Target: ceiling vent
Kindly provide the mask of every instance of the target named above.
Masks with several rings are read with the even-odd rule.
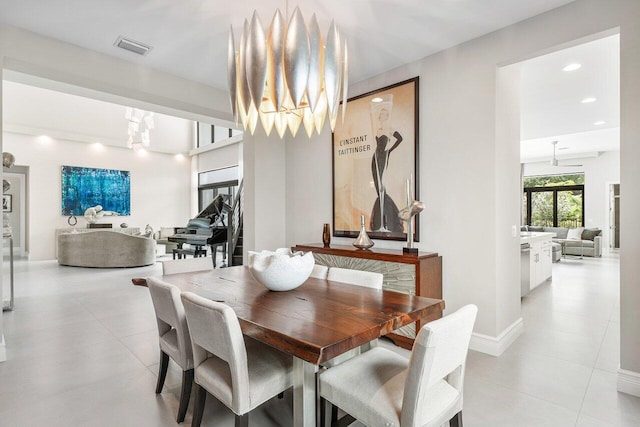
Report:
[[[119,36],[114,43],[114,46],[118,47],[123,49],[143,56],[147,54],[147,53],[153,48],[149,46],[142,43],[125,38],[123,36]]]

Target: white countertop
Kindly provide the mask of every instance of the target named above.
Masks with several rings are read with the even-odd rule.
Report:
[[[529,243],[548,240],[549,241],[556,236],[556,233],[548,232],[521,232],[521,244]]]

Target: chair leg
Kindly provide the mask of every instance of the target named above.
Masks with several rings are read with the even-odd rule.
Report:
[[[192,422],[192,427],[200,427],[203,415],[207,394],[206,390],[200,385],[196,383],[196,389],[194,409],[193,413]]]
[[[169,356],[161,350],[160,355],[160,363],[157,383],[156,390],[156,394],[162,393],[163,386],[165,381],[168,368]]]
[[[249,413],[245,413],[247,414],[239,415],[235,415],[235,427],[248,427],[249,423],[248,424],[249,418]]]
[[[181,394],[177,418],[177,422],[181,423],[184,421],[187,410],[193,384],[194,374],[194,369],[188,369],[190,370],[183,371],[181,391]]]
[[[462,414],[462,410],[452,417],[449,423],[450,425],[450,427],[463,427]]]
[[[330,402],[323,398],[320,398],[320,417],[321,415],[320,426],[323,427],[331,427],[332,423],[336,421],[333,417],[334,410],[335,408],[336,417],[337,419],[337,408]]]

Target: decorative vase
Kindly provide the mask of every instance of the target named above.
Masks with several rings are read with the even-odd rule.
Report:
[[[322,240],[325,248],[330,246],[331,236],[331,231],[330,224],[326,223],[323,226]]]
[[[353,246],[360,249],[368,249],[374,246],[374,244],[367,234],[365,227],[365,216],[361,214],[361,230],[357,239],[353,242]]]

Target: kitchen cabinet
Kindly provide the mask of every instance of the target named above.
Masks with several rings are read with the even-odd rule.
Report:
[[[522,282],[521,284],[522,296],[524,296],[532,290],[552,277],[552,238],[555,234],[553,233],[535,232],[521,233],[521,245],[528,245],[529,257],[521,257],[523,263],[528,263],[528,265],[522,265]],[[527,250],[522,248],[521,251]]]

